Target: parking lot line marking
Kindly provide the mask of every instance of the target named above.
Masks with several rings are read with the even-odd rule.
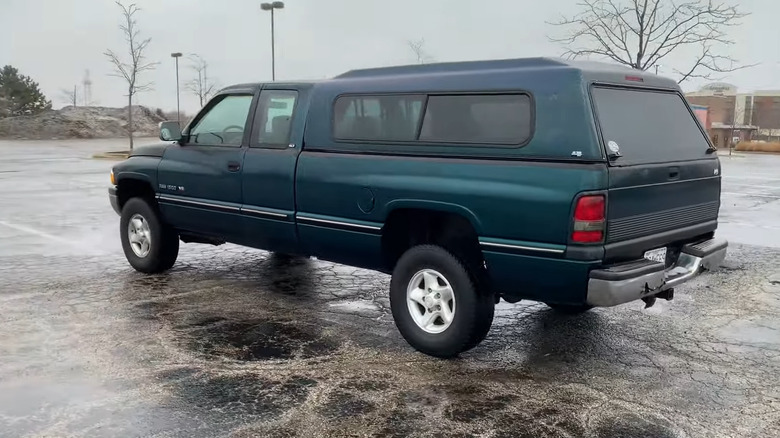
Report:
[[[780,189],[780,185],[773,186],[763,185],[758,185],[746,183],[728,183],[729,186],[740,186],[758,188],[769,189],[773,189],[775,190]]]
[[[731,195],[747,197],[763,197],[767,198],[780,199],[780,195],[776,195],[756,194],[740,192],[721,192],[722,195]]]
[[[718,223],[722,224],[726,224],[730,225],[747,227],[754,228],[758,228],[770,230],[780,230],[780,227],[773,226],[769,225],[760,225],[758,224],[735,221],[734,222],[726,220]]]
[[[72,241],[41,231],[22,225],[14,224],[4,221],[0,220],[0,224],[10,228],[30,234],[35,235],[59,242],[71,245],[78,246],[77,242]]]
[[[778,178],[774,175],[770,174],[756,174],[752,175],[723,175],[723,178],[736,179],[752,179],[759,180],[776,181],[780,181],[780,178]],[[765,175],[767,176],[760,176]]]

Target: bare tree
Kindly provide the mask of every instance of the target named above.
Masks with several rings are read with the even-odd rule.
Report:
[[[192,54],[189,58],[192,63],[191,69],[198,75],[186,84],[186,88],[199,98],[199,102],[201,107],[207,102],[214,93],[217,86],[214,82],[209,79],[207,74],[208,64],[203,58],[196,54]]]
[[[425,42],[424,38],[421,38],[417,40],[411,40],[407,41],[407,45],[413,53],[415,57],[418,64],[425,64],[433,61],[434,59],[424,50]]]
[[[104,53],[113,65],[115,72],[111,75],[125,79],[128,89],[128,131],[130,150],[133,150],[133,135],[134,129],[132,113],[132,106],[133,98],[137,93],[151,90],[153,82],[139,82],[139,76],[144,72],[153,70],[158,63],[152,62],[146,62],[144,53],[152,38],[141,39],[135,18],[135,14],[140,10],[135,4],[125,5],[120,1],[115,2],[122,9],[123,21],[119,27],[124,34],[128,47],[129,60],[124,61],[113,50],[108,50]]]
[[[78,90],[77,85],[74,85],[73,90],[65,88],[61,89],[61,95],[62,99],[73,107],[77,107],[78,99]]]
[[[740,20],[747,15],[733,6],[718,0],[581,0],[579,13],[550,24],[568,29],[566,35],[560,38],[550,38],[555,42],[563,43],[571,47],[564,54],[569,57],[598,56],[640,70],[649,70],[674,52],[693,48],[699,52],[684,69],[673,71],[680,76],[678,83],[693,78],[711,79],[713,74],[731,72],[751,66],[737,64],[737,60],[723,53],[723,49],[733,44],[728,35],[729,29],[740,24]]]

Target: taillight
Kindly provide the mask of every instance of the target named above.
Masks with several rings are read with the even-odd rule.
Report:
[[[604,237],[605,223],[605,197],[602,195],[589,195],[580,197],[577,201],[574,212],[574,226],[571,241],[578,243],[597,243],[603,241]]]

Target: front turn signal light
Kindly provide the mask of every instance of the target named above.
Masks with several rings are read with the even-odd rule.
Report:
[[[115,176],[113,171],[111,171],[110,176],[110,181],[112,185],[116,185]]]

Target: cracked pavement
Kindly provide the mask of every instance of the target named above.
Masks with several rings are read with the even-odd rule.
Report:
[[[212,437],[416,436],[427,437],[780,437],[780,223],[780,156],[758,155],[722,158],[724,179],[721,235],[732,242],[723,270],[699,277],[679,288],[672,302],[660,301],[648,310],[639,302],[573,317],[557,315],[536,303],[500,304],[487,340],[457,360],[442,361],[414,352],[397,333],[388,309],[388,276],[315,260],[287,259],[236,246],[183,245],[178,263],[170,273],[148,276],[134,272],[124,260],[118,238],[118,218],[109,206],[106,191],[111,162],[88,159],[93,152],[112,148],[106,141],[0,142],[0,435],[30,437]]]

